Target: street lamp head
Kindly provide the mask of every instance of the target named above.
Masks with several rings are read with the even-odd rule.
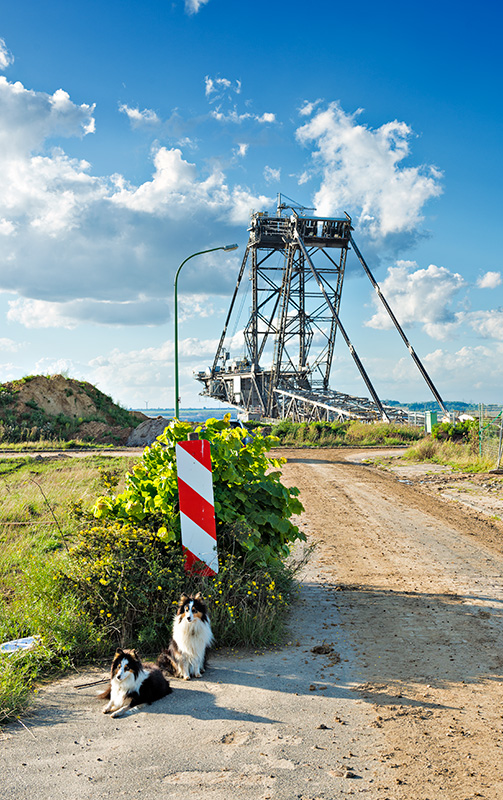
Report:
[[[238,248],[238,244],[229,244],[231,245],[226,245],[222,247],[222,250],[226,251],[230,251],[234,250]]]

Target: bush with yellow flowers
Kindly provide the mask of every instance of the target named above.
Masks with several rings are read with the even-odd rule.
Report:
[[[246,430],[231,427],[228,419],[211,419],[197,429],[201,439],[209,439],[211,448],[218,553],[220,569],[217,576],[207,578],[196,568],[188,575],[184,570],[184,557],[181,542],[175,450],[177,442],[186,440],[193,427],[189,424],[173,420],[153,444],[145,449],[141,459],[127,476],[125,490],[115,495],[112,486],[107,486],[108,493],[97,500],[92,510],[96,522],[81,533],[79,541],[70,554],[70,565],[66,575],[83,600],[86,611],[104,636],[125,645],[135,643],[145,648],[165,644],[170,634],[174,608],[181,593],[201,591],[209,605],[215,637],[219,644],[263,644],[277,640],[292,579],[292,569],[285,564],[293,543],[306,538],[290,518],[303,510],[296,489],[282,485],[280,468],[285,459],[268,457],[266,453],[277,441],[274,437],[258,434],[248,439]]]

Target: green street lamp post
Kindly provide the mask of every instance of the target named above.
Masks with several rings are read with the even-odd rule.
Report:
[[[192,258],[199,255],[219,250],[230,251],[237,249],[238,244],[231,244],[196,252],[188,257],[181,263],[176,272],[174,282],[174,343],[175,365],[175,418],[179,419],[179,382],[178,347],[178,301],[177,297],[178,287],[178,277],[181,270],[185,263]]]

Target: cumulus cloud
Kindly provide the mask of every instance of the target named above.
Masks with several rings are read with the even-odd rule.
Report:
[[[395,267],[390,267],[386,278],[380,285],[383,294],[401,325],[406,326],[421,325],[426,333],[433,338],[445,339],[459,326],[463,312],[455,312],[452,307],[455,297],[466,284],[461,275],[432,264],[426,269],[420,269],[415,262],[399,261]],[[393,327],[393,323],[377,296],[372,299],[377,309],[373,317],[365,323],[368,327],[384,329]]]
[[[167,319],[166,301],[172,293],[172,274],[186,253],[187,242],[198,240],[207,248],[236,239],[235,225],[246,226],[251,210],[271,205],[272,200],[238,185],[229,186],[222,170],[215,164],[202,174],[197,165],[185,159],[180,148],[155,147],[151,179],[134,186],[121,175],[95,176],[88,161],[69,157],[60,146],[52,146],[63,136],[84,136],[94,130],[94,104],[75,105],[63,89],[51,94],[27,90],[19,83],[10,83],[0,76],[0,181],[4,189],[0,197],[0,237],[2,241],[0,289],[20,294],[19,302],[10,308],[9,318],[29,327],[70,327],[85,320],[106,324],[159,324]],[[234,286],[237,255],[201,257],[186,273],[186,290],[225,294]],[[124,106],[123,111],[131,119],[154,120],[148,110],[136,111]],[[240,154],[246,154],[246,145],[241,145]]]
[[[478,288],[487,289],[493,289],[502,284],[502,277],[500,272],[493,271],[489,271],[483,275],[479,277],[476,284]]]
[[[152,181],[146,182],[138,187],[132,187],[123,182],[117,183],[117,190],[110,199],[115,204],[132,210],[158,214],[176,219],[185,218],[189,212],[192,216],[195,209],[209,213],[215,218],[223,220],[227,219],[236,224],[245,224],[249,219],[250,209],[271,204],[271,199],[261,195],[256,195],[237,185],[229,190],[224,175],[217,166],[207,178],[200,180],[196,164],[185,161],[180,149],[160,147],[154,156],[155,171]]]
[[[492,309],[492,310],[468,312],[463,315],[463,320],[467,322],[478,335],[485,338],[503,341],[503,310],[499,309]]]
[[[39,151],[44,145],[46,140],[51,138],[81,136],[94,132],[95,122],[93,115],[95,106],[86,104],[77,105],[72,102],[67,92],[61,89],[56,90],[52,95],[25,89],[21,82],[10,83],[4,76],[0,76],[0,149],[3,164],[7,157],[14,158]]]
[[[276,120],[276,115],[270,112],[266,112],[261,115],[257,117],[256,118],[258,122],[267,123],[274,123]]]
[[[331,103],[326,109],[318,110],[311,120],[297,130],[297,140],[304,145],[315,145],[314,162],[322,177],[320,187],[315,195],[314,201],[319,215],[332,215],[344,209],[357,214],[359,227],[375,239],[415,230],[423,220],[422,209],[428,200],[439,195],[442,190],[440,184],[441,173],[433,166],[406,167],[401,164],[410,154],[409,142],[413,134],[409,126],[398,121],[389,122],[374,130],[356,121],[362,110],[347,115],[338,103]],[[307,115],[308,106],[303,107]]]
[[[466,376],[466,387],[470,395],[469,400],[474,398],[473,392],[482,392],[486,395],[492,391],[499,393],[503,376],[502,358],[503,350],[499,345],[495,349],[482,346],[464,346],[453,353],[439,349],[430,354],[424,359],[427,368],[430,373],[442,380],[443,385],[447,391],[451,385],[455,391],[459,393],[459,375]]]
[[[438,348],[421,357],[425,367],[444,399],[450,397],[478,402],[481,395],[494,395],[498,398],[503,378],[503,346],[499,344],[493,347],[465,345],[456,350]],[[404,356],[394,366],[388,391],[396,392],[406,381],[411,400],[424,395],[425,385],[414,363],[408,356]]]
[[[169,406],[172,402],[174,351],[173,341],[167,340],[158,346],[125,351],[116,348],[108,354],[92,359],[88,364],[86,370],[87,379],[99,386],[103,391],[133,398],[136,396],[138,405],[144,400],[139,391],[148,390],[150,397],[161,391],[167,396],[164,405]],[[218,344],[218,338],[203,339],[195,337],[180,338],[178,351],[180,362],[180,377],[185,404],[189,395],[193,402],[203,387],[194,381],[193,372],[206,369],[213,361]],[[239,352],[243,345],[243,337],[241,331],[229,341],[233,352]]]
[[[159,125],[160,120],[156,112],[150,109],[144,109],[141,111],[137,108],[130,107],[125,104],[119,104],[119,111],[128,117],[133,127],[150,126],[154,126]]]

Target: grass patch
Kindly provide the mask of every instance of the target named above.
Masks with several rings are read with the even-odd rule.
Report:
[[[494,467],[494,460],[482,458],[475,452],[471,443],[466,444],[459,442],[436,440],[430,437],[425,437],[414,446],[409,448],[403,453],[402,458],[406,460],[418,462],[429,462],[437,464],[450,466],[455,471],[460,471],[470,473],[481,473],[488,472]]]
[[[51,440],[39,439],[39,440],[27,442],[26,441],[16,442],[12,442],[0,441],[0,452],[17,452],[21,453],[27,450],[31,452],[61,450],[59,451],[76,450],[90,450],[97,449],[101,450],[114,447],[109,444],[101,444],[97,445],[91,442],[73,439],[69,440],[59,439]]]
[[[273,426],[264,426],[259,423],[252,425],[248,422],[246,427],[261,428],[266,432],[278,437],[280,444],[284,446],[307,447],[381,446],[388,446],[407,445],[420,439],[423,435],[423,429],[418,427],[377,422],[369,424],[355,420],[346,422],[325,422],[295,423],[289,420],[282,420]]]
[[[82,459],[45,459],[41,462],[29,457],[0,459],[0,642],[35,635],[41,636],[41,644],[32,652],[12,656],[0,655],[0,722],[10,720],[25,709],[35,684],[68,668],[71,664],[84,660],[91,651],[96,652],[97,633],[88,617],[81,613],[81,600],[73,590],[62,591],[58,576],[68,557],[67,548],[75,538],[81,524],[75,517],[73,509],[83,504],[88,505],[103,488],[102,470],[116,470],[122,476],[133,463],[133,458],[112,458],[101,456],[90,456]]]

